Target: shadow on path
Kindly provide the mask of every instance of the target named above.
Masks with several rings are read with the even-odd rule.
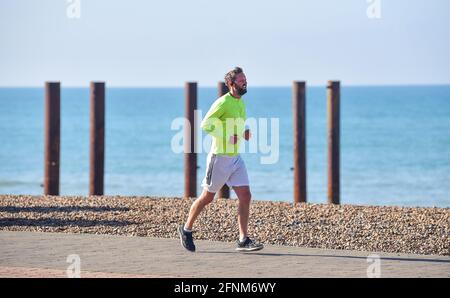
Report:
[[[367,257],[359,256],[353,256],[331,255],[319,255],[311,254],[277,253],[252,252],[217,251],[198,251],[198,253],[211,254],[243,254],[264,256],[279,257],[290,257],[288,256],[297,257],[310,257],[331,258],[335,258],[356,259],[367,260]],[[418,262],[442,263],[446,263],[450,264],[450,260],[436,259],[414,258],[389,257],[384,257],[380,256],[380,260],[393,261]]]

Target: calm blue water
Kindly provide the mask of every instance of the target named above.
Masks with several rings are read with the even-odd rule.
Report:
[[[416,86],[412,87],[342,87],[341,96],[341,203],[346,204],[358,204],[450,207],[450,86]],[[184,90],[180,88],[165,89],[157,88],[107,88],[106,131],[105,195],[154,195],[179,196],[183,194],[183,155],[172,153],[171,140],[176,131],[170,129],[173,118],[184,116]],[[44,88],[2,88],[0,92],[0,194],[42,194],[43,156]],[[277,164],[265,165],[260,164],[260,154],[243,154],[249,173],[254,199],[292,201],[293,192],[292,151],[292,135],[291,88],[275,88],[250,88],[246,98],[248,117],[280,118],[280,155]],[[63,88],[61,103],[61,149],[60,190],[62,195],[86,195],[88,191],[89,153],[89,90],[81,88]],[[307,94],[307,147],[308,201],[314,203],[326,202],[327,181],[326,92],[324,87],[309,87]],[[205,113],[216,97],[216,88],[199,88],[199,108]],[[206,153],[201,153],[199,159],[198,185],[204,174]]]

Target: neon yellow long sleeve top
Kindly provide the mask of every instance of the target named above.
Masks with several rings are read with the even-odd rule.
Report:
[[[214,102],[202,121],[201,124],[201,128],[206,132],[212,136],[213,140],[211,149],[211,153],[222,155],[234,156],[238,154],[240,143],[243,137],[246,117],[246,110],[244,100],[235,98],[228,92]],[[236,144],[230,144],[230,138],[233,134],[238,136],[238,140]]]

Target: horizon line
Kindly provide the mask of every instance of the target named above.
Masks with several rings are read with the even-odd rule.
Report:
[[[417,87],[421,86],[425,87],[430,86],[450,86],[450,82],[448,83],[419,83],[383,84],[342,84],[341,80],[341,87],[413,87]],[[107,88],[128,89],[126,88],[141,89],[177,89],[184,88],[184,85],[170,85],[166,86],[150,85],[108,85],[106,81],[99,81],[95,80],[94,82],[104,82]],[[46,82],[57,82],[61,83],[61,88],[89,88],[90,80],[86,86],[75,85],[71,85],[63,86],[61,81],[46,81],[41,85],[14,85],[4,86],[0,85],[0,89],[15,88],[44,88]],[[255,85],[247,88],[281,88],[292,87],[292,85]],[[306,81],[298,80],[298,82],[306,82],[307,87],[325,87],[327,83],[321,84],[314,84],[308,85]],[[217,88],[217,85],[199,85],[197,81],[186,81],[189,82],[196,82],[199,88]],[[292,83],[297,81],[295,79]]]

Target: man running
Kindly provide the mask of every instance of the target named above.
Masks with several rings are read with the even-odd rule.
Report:
[[[246,111],[244,102],[241,97],[247,92],[247,84],[246,77],[241,68],[237,67],[225,74],[225,83],[230,91],[215,101],[201,123],[201,128],[213,137],[211,150],[208,155],[205,177],[202,182],[203,191],[191,206],[187,222],[183,225],[179,225],[178,230],[183,247],[190,251],[195,252],[195,247],[192,236],[193,224],[205,206],[212,202],[216,192],[220,190],[225,183],[234,190],[238,197],[238,211],[239,237],[236,250],[243,251],[254,251],[262,249],[263,245],[249,238],[247,233],[251,196],[247,172],[244,162],[238,152],[241,139],[249,140],[251,136],[249,129],[244,131],[244,123],[246,119]]]

